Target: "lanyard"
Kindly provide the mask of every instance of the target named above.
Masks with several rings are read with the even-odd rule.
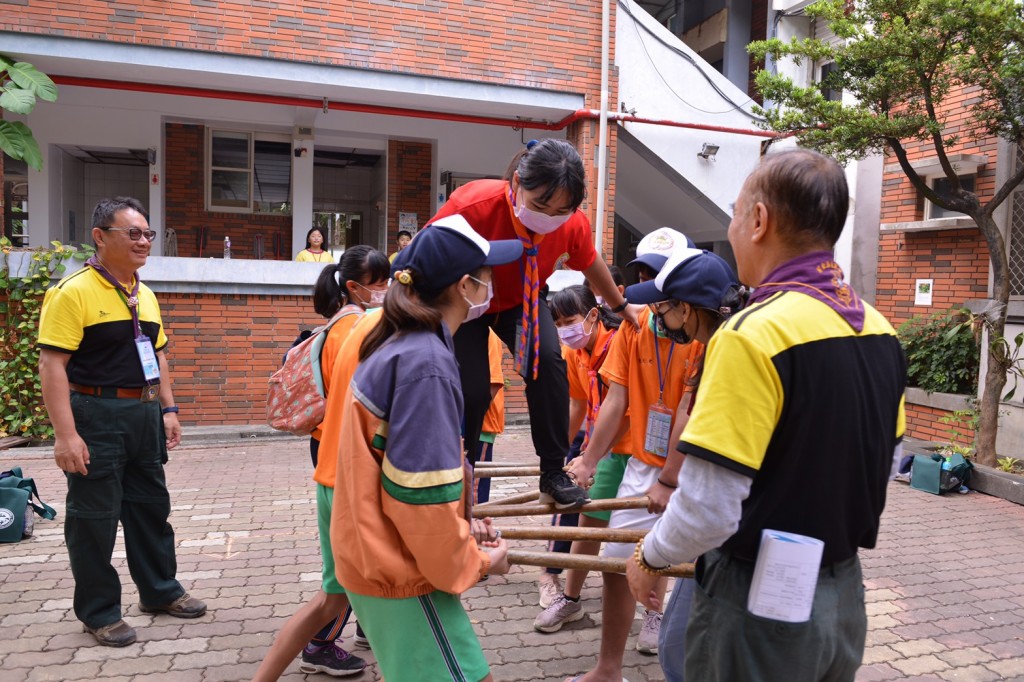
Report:
[[[674,349],[677,344],[672,341],[665,367],[664,377],[660,360],[660,353],[657,333],[656,331],[653,337],[656,359],[656,364],[658,372],[659,392],[659,404],[663,404],[663,392],[665,381],[667,377],[669,367]]]
[[[94,256],[88,260],[86,264],[90,266],[106,280],[114,286],[131,314],[134,330],[135,338],[142,336],[138,308],[139,303],[138,294],[140,283],[137,273],[133,275],[133,286],[130,292],[104,267],[97,257]]]

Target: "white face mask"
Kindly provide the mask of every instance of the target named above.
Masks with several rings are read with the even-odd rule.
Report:
[[[464,322],[469,322],[477,319],[483,315],[489,307],[493,296],[492,282],[488,281],[486,283],[471,276],[470,279],[487,288],[487,295],[483,303],[475,304],[467,298],[463,297],[469,306]]]
[[[556,230],[569,220],[573,213],[553,216],[527,208],[520,189],[515,201],[514,214],[526,228],[538,234],[548,234]]]
[[[365,286],[353,281],[354,284],[365,292],[369,292],[369,297],[361,302],[357,301],[354,301],[366,310],[376,309],[382,306],[387,292],[387,290],[372,290]]]

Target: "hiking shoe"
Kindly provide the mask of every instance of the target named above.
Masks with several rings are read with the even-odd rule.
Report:
[[[550,573],[545,570],[541,574],[539,581],[539,590],[540,594],[539,601],[539,605],[543,608],[547,609],[562,592],[559,575]]]
[[[370,645],[368,639],[357,621],[356,632],[354,638],[354,643],[357,648],[369,649]]]
[[[644,615],[642,626],[636,642],[636,649],[638,652],[650,655],[657,655],[659,638],[663,614],[647,610]]]
[[[563,470],[543,472],[540,478],[540,494],[539,498],[541,503],[553,504],[560,511],[579,508],[590,501],[585,491],[573,482]]]
[[[140,610],[145,613],[165,613],[174,617],[181,618],[198,618],[206,613],[207,607],[203,602],[185,593],[171,603],[159,606],[148,606],[141,603],[139,605]]]
[[[567,599],[563,594],[559,594],[555,599],[552,604],[539,614],[534,621],[534,629],[543,633],[553,633],[559,630],[567,623],[581,620],[585,614],[579,601],[574,602]]]
[[[308,674],[322,672],[332,676],[346,676],[358,674],[364,670],[366,663],[364,659],[349,653],[334,643],[322,646],[317,646],[309,644],[303,649],[299,668],[300,672]]]
[[[119,620],[111,624],[97,628],[91,628],[83,624],[83,631],[92,634],[96,639],[99,644],[112,647],[122,647],[130,645],[136,641],[136,631],[123,620]]]

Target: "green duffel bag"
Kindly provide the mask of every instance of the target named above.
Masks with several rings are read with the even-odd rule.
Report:
[[[56,511],[41,500],[33,479],[24,478],[20,467],[13,467],[11,470],[0,472],[0,542],[17,542],[32,535],[34,524],[33,512],[50,521],[56,517]]]

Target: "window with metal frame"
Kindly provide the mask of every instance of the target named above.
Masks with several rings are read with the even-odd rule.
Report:
[[[292,145],[288,136],[230,130],[208,129],[207,185],[207,210],[226,212],[291,214],[291,191]]]

